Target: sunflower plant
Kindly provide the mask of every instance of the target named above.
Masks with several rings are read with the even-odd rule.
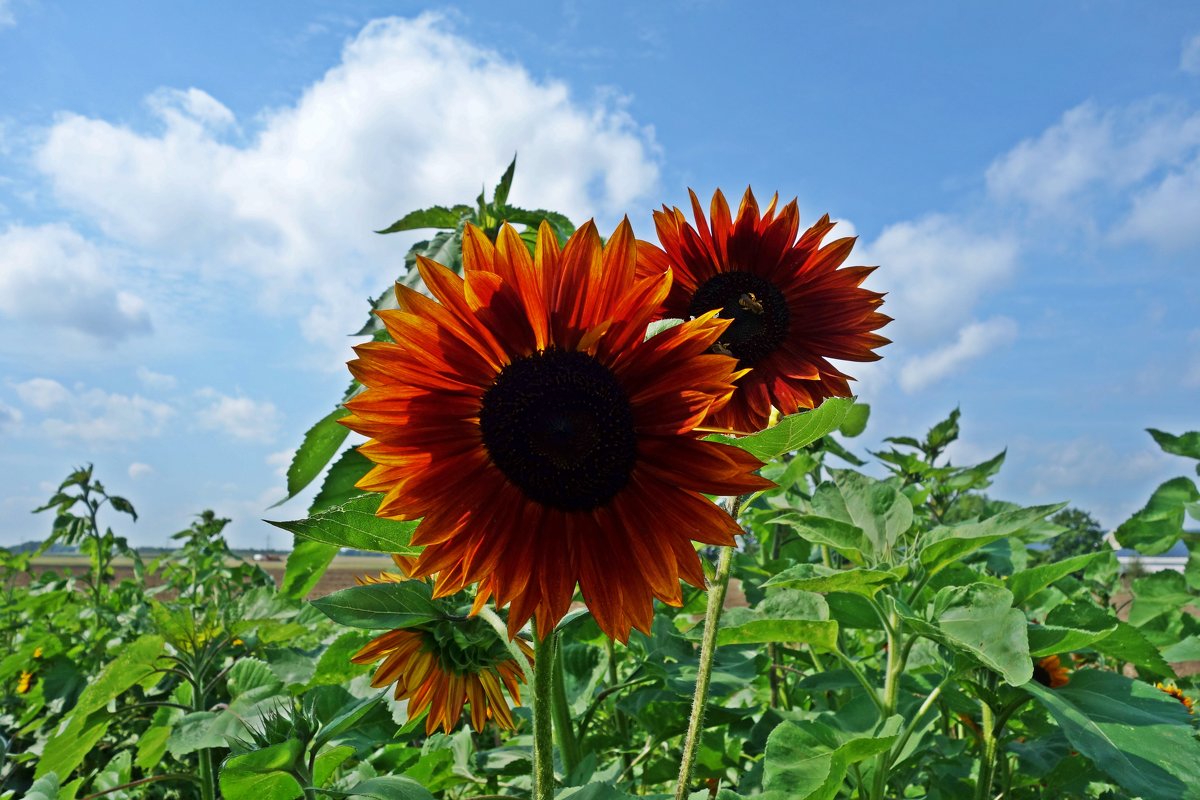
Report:
[[[802,232],[795,202],[761,207],[748,189],[735,214],[718,190],[706,215],[694,193],[691,220],[668,206],[653,215],[659,242],[636,241],[626,220],[604,240],[590,221],[564,237],[544,220],[533,237],[504,224],[464,221],[453,259],[415,253],[409,278],[393,288],[395,308],[375,308],[379,328],[349,365],[355,382],[339,410],[318,425],[343,426],[367,438],[340,458],[311,432],[295,458],[334,462],[308,519],[280,524],[306,543],[401,554],[405,580],[373,581],[316,602],[334,620],[378,633],[353,659],[378,664],[373,682],[409,702],[409,729],[424,713],[426,736],[446,736],[468,716],[476,731],[499,708],[496,731],[508,729],[529,771],[500,770],[482,788],[549,798],[559,791],[607,797],[666,790],[676,797],[886,798],[923,786],[914,797],[1034,797],[1048,785],[1065,795],[1170,797],[1200,749],[1182,703],[1150,680],[1176,675],[1157,647],[1181,647],[1194,626],[1187,615],[1149,618],[1171,630],[1156,638],[1109,603],[1124,587],[1111,552],[1100,550],[1050,562],[1040,555],[1063,529],[1049,520],[1062,505],[1019,508],[985,494],[1006,454],[976,465],[953,465],[945,455],[960,431],[957,409],[922,438],[894,437],[877,454],[885,479],[855,470],[869,463],[839,440],[862,434],[870,409],[852,403],[848,377],[835,362],[875,360],[884,344],[883,296],[862,286],[874,267],[847,266],[854,239],[825,239],[835,226],[826,216]],[[1122,725],[1140,717],[1172,745],[1154,754],[1123,737],[1116,749],[1155,764],[1149,779],[1102,754],[1114,725],[1093,716],[1086,693],[1099,687],[1131,698],[1115,712]],[[493,635],[509,642],[513,682],[508,699],[471,689],[503,655]],[[1177,512],[1164,531],[1149,505],[1134,533],[1163,548],[1185,533]],[[1155,432],[1168,451],[1187,456],[1193,440]],[[1195,513],[1195,500],[1178,481],[1160,490]],[[471,618],[489,622],[478,637],[464,633]],[[488,748],[476,738],[478,757],[491,764]],[[516,692],[531,661],[530,685]]]

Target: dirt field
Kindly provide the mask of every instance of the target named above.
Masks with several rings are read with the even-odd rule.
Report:
[[[337,556],[309,597],[317,597],[355,585],[354,576],[364,574],[376,574],[391,567],[393,562],[387,556]],[[40,573],[51,570],[81,575],[88,570],[88,559],[81,556],[44,556],[33,562],[33,568]],[[282,559],[277,561],[262,561],[257,563],[275,578],[277,584],[282,581],[286,562]],[[127,558],[119,558],[114,561],[113,568],[118,581],[133,576],[132,562]],[[159,584],[152,575],[147,582],[151,586]],[[146,558],[145,561],[148,565],[151,559]]]

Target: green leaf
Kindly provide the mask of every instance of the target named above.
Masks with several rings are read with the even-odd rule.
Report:
[[[1200,432],[1196,431],[1188,432],[1181,435],[1175,435],[1151,428],[1146,429],[1164,452],[1171,454],[1200,460]]]
[[[1061,561],[1016,572],[1008,578],[1007,586],[1014,596],[1014,604],[1019,606],[1043,588],[1068,575],[1086,569],[1091,563],[1109,555],[1106,551],[1073,556]]]
[[[1118,622],[1116,629],[1109,635],[1093,643],[1090,647],[1120,661],[1129,663],[1157,677],[1175,677],[1175,672],[1163,658],[1156,647],[1135,627],[1125,622]]]
[[[854,398],[831,397],[826,399],[819,407],[783,417],[775,426],[747,436],[733,437],[722,435],[709,436],[708,440],[721,442],[742,448],[761,460],[768,461],[783,453],[802,448],[837,429],[854,403]]]
[[[647,327],[645,337],[647,340],[656,335],[683,323],[683,319],[673,318],[667,318],[651,322]]]
[[[1044,625],[1029,625],[1028,632],[1030,655],[1034,659],[1056,654],[1081,650],[1106,637],[1116,630],[1119,621],[1096,606],[1088,603],[1067,603],[1054,608],[1047,617]]]
[[[313,784],[318,787],[322,787],[327,783],[339,767],[349,758],[355,754],[355,748],[349,745],[340,745],[321,752],[315,759],[313,774]]]
[[[1179,611],[1194,601],[1194,597],[1187,584],[1185,576],[1172,570],[1163,570],[1132,581],[1134,598],[1128,617],[1128,623],[1136,627],[1141,627],[1165,613]]]
[[[349,790],[346,797],[363,797],[372,800],[434,800],[432,794],[420,784],[411,779],[399,776],[386,776],[373,778],[358,784]]]
[[[884,586],[895,582],[903,577],[904,570],[887,571],[863,568],[856,568],[845,570],[833,569],[822,565],[805,563],[793,566],[774,576],[764,583],[764,587],[776,586],[821,593],[834,592],[850,592],[860,594],[868,597],[872,596]]]
[[[1002,512],[981,521],[948,526],[940,526],[929,532],[925,539],[926,543],[918,556],[930,573],[936,573],[948,565],[961,559],[966,555],[1000,538],[1016,534],[1065,506],[1061,503],[1050,505],[1014,509]]]
[[[851,470],[830,470],[834,478],[835,493],[826,488],[821,494],[821,501],[831,504],[827,510],[818,508],[818,497],[813,497],[814,508],[836,518],[851,522],[861,529],[875,556],[882,557],[891,552],[896,542],[912,525],[913,511],[912,502],[894,486]]]
[[[852,738],[830,749],[799,725],[785,720],[775,728],[768,737],[765,751],[764,788],[770,791],[778,791],[795,800],[833,800],[838,795],[850,766],[888,750],[896,739],[896,735]]]
[[[42,756],[37,765],[35,776],[40,777],[53,771],[61,776],[69,776],[107,729],[109,716],[105,708],[110,701],[154,674],[156,661],[164,648],[164,638],[154,635],[145,635],[124,646],[117,655],[82,692],[75,706],[67,716],[59,730],[49,738]]]
[[[318,513],[306,519],[290,521],[267,521],[272,525],[289,531],[301,538],[341,547],[407,555],[418,555],[421,549],[410,546],[412,534],[417,526],[417,521],[398,521],[377,517],[376,513],[383,495],[372,493],[359,495],[347,502]]]
[[[319,747],[335,738],[346,731],[357,721],[365,715],[386,692],[362,698],[345,708],[327,723],[323,725],[313,740],[314,746]]]
[[[109,496],[108,500],[113,509],[131,516],[135,522],[138,517],[133,505],[125,498],[117,496]]]
[[[34,781],[24,796],[24,800],[62,800],[60,782],[56,773],[51,772]]]
[[[975,583],[964,586],[949,586],[938,591],[933,600],[935,634],[931,637],[954,650],[971,655],[1013,685],[1023,685],[1032,678],[1033,670],[1027,635],[1027,625],[1024,614],[1013,607],[1013,595],[1008,590],[990,584]]]
[[[717,644],[721,645],[790,642],[806,643],[821,650],[833,650],[836,646],[838,623],[829,619],[828,605],[822,597],[813,593],[786,589],[771,594],[754,608],[731,608],[724,613],[719,626]]]
[[[516,162],[517,158],[515,153],[513,158],[500,179],[494,191],[492,204],[494,208],[498,210],[502,208],[507,202],[515,170]]]
[[[1157,555],[1169,550],[1178,540],[1182,534],[1187,505],[1200,500],[1200,493],[1193,481],[1185,477],[1178,477],[1161,484],[1152,495],[1146,506],[1120,525],[1114,533],[1116,539],[1124,547],[1132,548],[1145,555]]]
[[[287,559],[280,593],[284,596],[295,600],[303,600],[313,591],[337,553],[339,548],[335,545],[309,540],[296,536],[294,546]]]
[[[228,757],[221,766],[219,781],[221,792],[225,800],[292,800],[303,796],[303,788],[290,771],[303,755],[305,745],[295,738],[245,754]]]
[[[372,666],[355,664],[350,661],[351,656],[368,643],[373,637],[370,632],[358,630],[352,630],[346,632],[336,639],[319,657],[313,676],[305,686],[306,690],[319,686],[340,684],[358,675],[368,672]]]
[[[852,438],[861,435],[865,430],[870,415],[870,405],[865,403],[855,403],[847,412],[838,429],[841,435]]]
[[[1195,738],[1188,714],[1179,702],[1148,684],[1108,671],[1089,669],[1075,672],[1066,686],[1054,691],[1034,682],[1024,686],[1055,718],[1073,747],[1116,781],[1131,794],[1147,800],[1195,800],[1200,797],[1200,742]]]
[[[784,514],[769,520],[773,523],[786,525],[794,529],[802,538],[812,543],[831,547],[855,564],[862,564],[864,560],[864,552],[869,552],[870,546],[862,530],[851,523],[822,516],[793,514]]]
[[[334,456],[349,433],[349,429],[342,425],[337,421],[350,413],[340,405],[319,421],[308,430],[287,471],[287,495],[278,505],[295,496],[316,478]]]
[[[1200,661],[1200,636],[1192,635],[1162,649],[1161,654],[1166,661],[1173,663],[1188,661]]]
[[[405,231],[432,228],[453,229],[457,227],[462,217],[470,212],[469,207],[460,205],[452,208],[437,206],[410,212],[384,229],[376,230],[377,234],[389,234]]]
[[[571,220],[564,215],[559,213],[542,209],[528,210],[509,206],[503,209],[503,219],[512,224],[523,224],[536,231],[543,220],[549,223],[558,238],[560,245],[564,244],[569,236],[575,231],[575,227]]]
[[[410,627],[432,621],[441,616],[441,611],[433,601],[431,588],[423,581],[406,581],[402,583],[382,583],[348,588],[312,601],[313,606],[340,624],[354,627],[370,629],[396,629]]]
[[[307,511],[311,515],[345,503],[363,494],[362,490],[357,488],[355,484],[373,467],[373,463],[359,452],[357,447],[350,447],[330,467],[320,490]]]

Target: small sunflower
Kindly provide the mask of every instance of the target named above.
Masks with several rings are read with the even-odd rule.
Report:
[[[408,716],[411,721],[427,708],[426,733],[430,734],[439,727],[449,734],[458,723],[465,704],[469,703],[471,724],[479,732],[487,720],[492,719],[502,728],[513,729],[514,721],[502,688],[519,704],[519,686],[523,675],[521,667],[493,631],[476,617],[465,621],[443,620],[430,627],[391,630],[372,640],[351,658],[354,663],[367,664],[384,659],[372,677],[371,686],[378,688],[395,683],[394,698],[408,701]],[[532,665],[534,652],[523,639],[516,638],[516,644]]]
[[[16,691],[19,694],[24,694],[28,693],[34,682],[34,673],[27,671],[21,671],[17,684]]]
[[[753,473],[762,463],[740,449],[701,440],[695,429],[734,394],[735,361],[709,352],[729,323],[709,313],[645,339],[645,330],[672,286],[670,272],[636,278],[636,242],[626,219],[604,246],[592,222],[582,225],[561,250],[552,229],[542,224],[533,257],[513,228],[502,225],[494,245],[480,229],[467,225],[463,243],[463,276],[419,256],[418,268],[434,299],[397,285],[398,310],[377,312],[394,341],[362,343],[349,369],[367,389],[345,404],[351,413],[340,422],[371,438],[358,451],[377,464],[356,486],[385,494],[377,513],[384,517],[420,521],[411,543],[424,548],[412,572],[414,578],[437,574],[435,596],[448,596],[478,581],[477,605],[489,598],[509,608],[509,637],[533,617],[537,636],[547,635],[568,610],[577,586],[602,631],[624,642],[633,626],[648,632],[655,599],[681,605],[680,578],[701,587],[705,579],[692,541],[729,546],[740,527],[705,495],[738,495],[773,485]]]
[[[1158,689],[1173,697],[1183,704],[1189,714],[1194,713],[1194,705],[1193,700],[1185,695],[1182,690],[1175,686],[1168,686],[1158,681],[1155,685]]]
[[[860,287],[875,267],[841,267],[853,248],[854,238],[842,238],[821,246],[822,239],[834,225],[826,215],[797,239],[799,218],[795,199],[776,214],[776,196],[762,214],[752,192],[747,189],[735,220],[720,189],[714,193],[708,222],[694,192],[690,192],[696,225],[689,224],[680,208],[653,213],[661,246],[638,241],[638,275],[649,276],[672,270],[676,279],[658,314],[664,318],[692,319],[714,310],[732,322],[714,345],[714,350],[736,357],[740,368],[752,368],[729,404],[712,416],[706,424],[749,433],[766,427],[773,406],[786,415],[814,407],[829,396],[850,396],[850,378],[828,360],[873,361],[881,357],[873,351],[890,341],[873,332],[891,320],[877,311],[884,295]]]
[[[385,583],[400,583],[409,579],[412,575],[417,558],[398,554],[392,554],[391,558],[399,570],[399,573],[387,571],[380,572],[378,578],[367,575],[355,576],[355,581],[358,586]]]
[[[1066,685],[1069,681],[1069,672],[1067,667],[1063,665],[1056,654],[1037,661],[1034,667],[1033,680],[1051,689],[1056,689]]]

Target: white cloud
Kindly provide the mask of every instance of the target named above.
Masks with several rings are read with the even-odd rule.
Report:
[[[58,382],[54,380],[45,378],[34,378],[27,381],[14,385],[18,396],[25,405],[41,411],[45,411],[66,403],[71,397],[71,392]]]
[[[1200,155],[1184,169],[1170,173],[1159,183],[1140,192],[1134,196],[1130,212],[1114,231],[1116,241],[1144,241],[1169,250],[1179,250],[1200,241]]]
[[[555,208],[578,218],[597,213],[614,217],[655,186],[658,174],[653,133],[634,124],[617,97],[580,103],[561,82],[536,78],[520,65],[453,34],[439,16],[427,14],[411,20],[393,19],[372,22],[345,46],[341,63],[304,91],[295,104],[263,113],[259,132],[243,145],[232,114],[216,99],[196,89],[156,92],[148,102],[163,128],[148,134],[98,119],[65,113],[50,129],[35,160],[64,206],[89,216],[112,238],[152,254],[160,268],[255,278],[262,286],[261,298],[295,314],[308,338],[340,343],[364,314],[363,298],[400,272],[407,241],[370,233],[410,209],[476,196],[482,181],[494,181],[515,151],[521,154],[511,200],[518,205]]]
[[[1018,250],[1015,240],[1002,234],[977,234],[949,217],[934,214],[914,222],[903,222],[888,227],[865,249],[866,262],[882,265],[872,278],[876,288],[889,292],[883,309],[896,320],[883,332],[901,347],[910,347],[948,336],[970,319],[973,307],[985,293],[1001,284],[1016,270]]]
[[[42,418],[40,425],[43,432],[61,444],[107,445],[159,435],[175,412],[171,406],[135,395],[125,395],[80,387],[68,391],[55,382],[46,380],[41,385],[41,392],[28,395],[35,401],[30,404],[42,411],[55,410],[56,416]],[[36,379],[18,387],[19,395],[22,387],[40,380]],[[58,394],[59,388],[66,392],[65,397]]]
[[[177,379],[172,375],[156,372],[144,366],[139,366],[136,371],[137,378],[142,384],[148,388],[158,390],[169,390],[175,388],[177,384]]]
[[[1180,69],[1185,72],[1191,74],[1200,75],[1200,34],[1196,34],[1186,41],[1182,49],[1180,61]]]
[[[207,389],[200,394],[211,399],[209,405],[199,411],[196,419],[203,428],[222,431],[238,439],[256,441],[270,441],[274,436],[279,426],[279,414],[274,404],[266,401],[257,401],[244,397],[232,397]]]
[[[16,21],[11,9],[11,4],[10,0],[0,0],[0,28],[15,25]]]
[[[128,474],[131,479],[136,479],[153,474],[155,471],[151,465],[139,462],[132,462],[128,468]]]
[[[51,224],[35,227],[11,226],[0,235],[0,316],[48,327],[65,327],[109,342],[152,331],[152,324],[143,302],[137,295],[122,289],[112,275],[113,264],[100,249],[65,224]]]
[[[995,349],[1010,344],[1017,336],[1017,323],[1006,317],[996,317],[985,321],[968,324],[960,330],[954,342],[928,353],[913,357],[904,362],[900,370],[899,382],[902,389],[911,393],[946,376],[966,363]]]
[[[23,418],[23,414],[19,409],[12,407],[0,402],[0,432],[17,429],[20,425]]]
[[[991,164],[986,173],[988,190],[995,199],[1023,202],[1038,212],[1065,218],[1086,216],[1093,206],[1106,202],[1123,203],[1124,191],[1154,177],[1158,172],[1187,163],[1200,145],[1200,113],[1190,113],[1177,106],[1160,101],[1146,101],[1123,108],[1103,109],[1090,101],[1066,111],[1059,121],[1038,136],[1026,139]]]
[[[287,472],[295,455],[296,448],[289,448],[268,455],[265,460],[268,465],[272,467],[275,475],[282,478],[286,478]]]

